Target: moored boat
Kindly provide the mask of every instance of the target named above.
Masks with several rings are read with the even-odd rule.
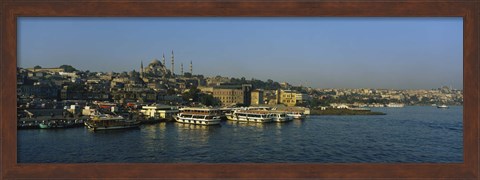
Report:
[[[255,122],[264,123],[273,121],[273,116],[269,111],[261,110],[236,110],[230,115],[229,116],[231,117],[226,117],[230,120],[237,121],[251,122]]]
[[[84,122],[85,126],[86,126],[90,129],[95,130],[93,131],[100,130],[105,130],[122,129],[135,128],[139,126],[141,121],[125,119],[123,116],[117,116],[105,114],[101,114],[103,115],[96,115]]]
[[[437,106],[437,108],[442,108],[446,109],[450,108],[446,105],[445,104]]]
[[[181,108],[180,111],[175,118],[176,121],[182,123],[194,124],[203,125],[216,125],[220,124],[221,117],[220,119],[221,112],[219,109],[213,108]]]
[[[274,122],[285,122],[293,120],[293,118],[294,117],[288,116],[286,112],[271,112],[271,116],[272,116]]]
[[[288,116],[292,117],[294,119],[305,119],[305,117],[304,113],[298,111],[294,111],[292,112],[288,112],[287,115]]]
[[[385,105],[386,107],[401,108],[405,106],[405,104],[399,103],[390,103]]]
[[[64,119],[52,119],[48,120],[45,120],[39,123],[38,122],[38,127],[42,129],[59,128],[65,128],[78,127],[82,125],[82,120],[77,119],[73,120],[73,119],[68,120]]]

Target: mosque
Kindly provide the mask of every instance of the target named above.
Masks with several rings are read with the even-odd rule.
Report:
[[[140,76],[143,78],[171,78],[175,77],[174,64],[174,53],[172,50],[171,59],[171,67],[169,70],[166,66],[165,57],[164,53],[162,57],[162,62],[161,62],[157,59],[152,60],[152,61],[148,66],[144,68],[143,65],[143,60],[141,63],[140,72]],[[181,71],[180,75],[183,75],[183,64],[181,64]],[[192,62],[190,62],[190,72],[192,75]]]

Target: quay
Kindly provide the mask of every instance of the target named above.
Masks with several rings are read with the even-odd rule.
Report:
[[[83,126],[83,122],[87,120],[88,118],[89,117],[67,118],[53,117],[53,118],[49,116],[39,116],[41,117],[29,118],[19,118],[17,121],[17,128],[20,129],[39,129],[41,123],[53,123],[57,124],[61,123],[70,125],[67,127],[79,127]]]
[[[83,126],[83,122],[88,119],[88,116],[82,116],[73,114],[63,109],[27,109],[29,110],[23,109],[25,110],[18,110],[17,115],[17,129],[38,129],[42,123],[45,125],[49,124],[53,127],[50,128],[57,128],[62,127],[66,128],[71,127],[78,127]]]

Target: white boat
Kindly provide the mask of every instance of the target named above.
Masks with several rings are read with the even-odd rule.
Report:
[[[260,106],[258,107],[247,107],[246,110],[262,110],[266,111],[273,110],[271,109],[273,108],[264,106]]]
[[[287,115],[286,112],[271,112],[271,116],[273,117],[273,121],[276,122],[285,122],[293,120],[293,117]]]
[[[216,125],[220,124],[220,120],[221,120],[220,116],[221,112],[219,109],[205,108],[181,108],[180,111],[175,118],[176,121],[182,123],[194,124],[203,125]]]
[[[227,120],[233,120],[233,116],[232,116],[235,111],[240,110],[247,110],[244,108],[228,108],[228,110],[224,110],[224,114]]]
[[[140,125],[140,121],[134,120],[128,120],[121,116],[115,116],[106,114],[103,114],[99,115],[95,115],[91,117],[91,118],[84,122],[84,124],[86,127],[95,131],[100,130],[107,130],[122,129],[135,128],[139,126]]]
[[[288,116],[292,117],[294,119],[304,119],[305,117],[305,116],[302,112],[296,111],[292,112],[288,112],[287,115]]]
[[[231,117],[227,117],[227,119],[235,121],[254,122],[264,123],[269,122],[271,122],[273,119],[272,114],[268,112],[270,111],[260,110],[236,110],[230,115],[229,116]]]
[[[391,107],[400,108],[406,106],[404,104],[398,103],[390,103],[385,105],[387,106],[385,107]]]
[[[446,105],[445,104],[437,106],[437,108],[446,108],[444,109],[450,108]]]

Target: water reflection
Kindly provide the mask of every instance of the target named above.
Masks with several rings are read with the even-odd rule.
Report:
[[[143,134],[147,135],[146,136],[146,138],[152,139],[161,138],[165,138],[166,124],[167,123],[163,122],[158,124],[144,125],[142,128]]]
[[[303,124],[306,119],[308,119],[308,117],[305,119],[299,119],[301,120],[297,119],[295,119],[294,118],[293,123],[296,128],[302,127]]]
[[[251,127],[264,128],[267,126],[265,125],[274,124],[270,122],[271,123],[264,123],[248,122],[231,121],[226,121],[226,124],[233,126],[240,127]]]
[[[174,125],[173,125],[177,131],[178,135],[179,141],[183,141],[188,142],[197,143],[199,142],[206,143],[208,142],[210,137],[210,133],[213,133],[221,128],[222,127],[218,125],[212,126],[198,125],[192,124],[174,123]]]

